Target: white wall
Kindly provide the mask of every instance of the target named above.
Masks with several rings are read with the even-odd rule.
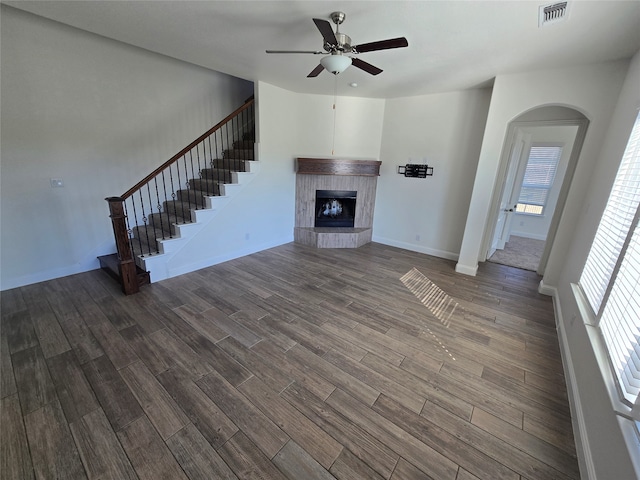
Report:
[[[574,230],[576,214],[581,205],[590,169],[598,152],[628,66],[627,60],[600,64],[500,76],[495,81],[476,175],[458,263],[456,269],[461,273],[475,274],[485,233],[489,211],[507,128],[510,121],[529,110],[546,105],[559,105],[571,107],[581,112],[591,121],[568,198],[545,273],[545,281],[552,285],[557,284],[559,267],[569,248],[568,241]]]
[[[549,143],[563,145],[562,155],[559,161],[554,182],[548,196],[543,215],[531,215],[515,213],[511,233],[513,235],[542,240],[546,240],[552,218],[558,199],[564,175],[566,171],[572,148],[578,128],[577,126],[556,126],[552,127],[536,127],[520,128],[525,133],[530,134],[531,143]],[[528,152],[525,152],[525,163],[528,157]],[[522,177],[518,180],[522,183]]]
[[[211,222],[188,243],[188,248],[184,248],[171,259],[168,268],[170,276],[191,271],[278,245],[293,241],[295,188],[295,178],[293,158],[298,128],[296,115],[291,114],[297,103],[297,94],[260,82],[256,85],[256,119],[258,160],[260,164],[259,171],[247,186],[232,197],[230,201]]]
[[[217,263],[292,241],[295,216],[295,157],[306,157],[378,159],[379,155],[384,109],[384,100],[349,97],[338,97],[334,137],[334,96],[296,94],[259,81],[256,95],[258,107],[258,143],[260,170],[248,186],[233,196],[231,200],[210,223],[179,252],[171,258],[168,268],[170,276]],[[328,92],[333,89],[333,81],[327,83]]]
[[[381,152],[382,168],[378,183],[373,235],[374,241],[451,259],[457,259],[470,200],[491,93],[488,88],[466,91],[387,100]],[[434,168],[434,175],[425,179],[407,178],[397,173],[397,167],[409,163],[426,163]]]
[[[292,151],[296,157],[301,156],[333,158],[379,159],[385,107],[385,100],[343,96],[337,98],[334,123],[334,95],[312,95],[296,94],[295,102],[288,114],[293,116],[296,127],[295,147]],[[328,93],[333,91],[333,79],[317,78],[310,81],[325,81]]]
[[[630,429],[630,422],[613,417],[611,399],[607,392],[610,385],[602,376],[584,324],[570,285],[578,281],[605,206],[632,127],[640,106],[640,51],[632,60],[611,121],[595,155],[595,163],[586,167],[583,177],[589,177],[584,183],[582,202],[575,214],[575,226],[568,240],[569,248],[559,264],[557,287],[556,302],[558,326],[564,354],[571,363],[572,375],[568,380],[578,399],[578,412],[582,412],[582,416],[576,420],[589,447],[587,461],[591,476],[600,480],[636,478],[640,470],[633,470],[633,459],[640,464],[640,447],[635,439],[635,449],[628,453],[621,432]],[[622,430],[617,426],[620,421]],[[579,162],[578,168],[584,168]]]
[[[2,129],[1,230],[1,288],[5,289],[97,268],[96,256],[116,251],[105,197],[119,195],[240,105],[252,93],[253,85],[249,82],[181,62],[53,22],[3,5],[1,19],[1,125]],[[63,178],[64,188],[51,189],[50,178]]]

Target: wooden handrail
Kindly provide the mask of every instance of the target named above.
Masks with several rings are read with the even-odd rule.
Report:
[[[226,117],[221,121],[176,154],[124,193],[121,197],[123,200],[128,198],[150,181],[169,166],[175,162],[192,149],[199,144],[233,118],[249,107],[254,103],[254,96],[251,96],[244,104]]]

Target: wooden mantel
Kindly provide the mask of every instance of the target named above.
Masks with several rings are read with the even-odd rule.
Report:
[[[379,176],[381,161],[367,160],[339,159],[317,158],[299,158],[297,160],[297,167],[296,172],[299,174],[324,175],[339,175],[362,176]]]

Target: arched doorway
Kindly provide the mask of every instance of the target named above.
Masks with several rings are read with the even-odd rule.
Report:
[[[479,261],[486,261],[509,235],[513,226],[513,221],[517,214],[513,205],[514,200],[524,174],[523,163],[529,154],[532,141],[536,134],[546,135],[548,139],[563,137],[560,132],[565,131],[564,139],[569,138],[564,148],[569,149],[566,164],[562,166],[562,179],[558,178],[557,191],[553,193],[553,209],[549,209],[546,213],[544,233],[544,245],[536,271],[543,276],[559,223],[586,133],[589,121],[580,111],[564,106],[540,106],[520,115],[510,122],[508,127],[493,195]]]

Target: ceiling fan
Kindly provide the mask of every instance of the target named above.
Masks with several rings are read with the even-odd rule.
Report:
[[[339,25],[345,21],[346,14],[342,12],[333,12],[330,16],[331,20],[337,25],[335,34],[328,20],[314,18],[313,20],[324,40],[323,47],[325,51],[271,50],[265,50],[270,54],[289,54],[294,53],[324,55],[329,54],[321,59],[320,64],[306,76],[309,77],[317,77],[325,69],[335,75],[342,73],[350,64],[372,75],[377,75],[383,71],[377,67],[358,58],[346,56],[345,54],[357,54],[381,50],[408,47],[407,39],[402,37],[367,43],[355,46],[351,44],[351,38],[347,35],[339,32]]]

